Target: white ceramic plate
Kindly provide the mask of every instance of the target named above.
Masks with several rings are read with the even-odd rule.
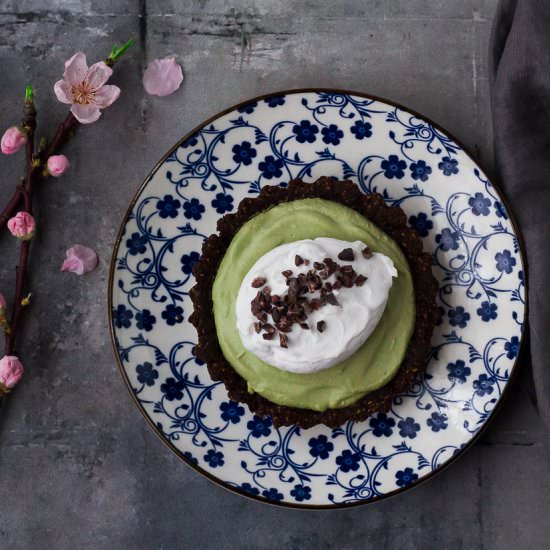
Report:
[[[110,300],[112,337],[121,370],[139,406],[159,434],[187,463],[219,484],[246,495],[273,503],[310,507],[341,507],[367,502],[409,488],[449,462],[478,435],[503,397],[518,356],[525,314],[525,279],[519,241],[502,198],[470,156],[447,134],[418,115],[384,101],[360,94],[331,90],[298,90],[260,97],[225,111],[192,131],[155,167],[130,206],[115,248],[111,270]],[[296,427],[276,429],[270,423],[250,413],[247,407],[230,401],[222,384],[212,382],[205,366],[192,355],[197,335],[187,319],[193,309],[188,293],[194,283],[191,271],[205,237],[214,232],[218,217],[234,210],[243,197],[256,195],[264,185],[282,185],[295,176],[311,181],[323,175],[355,180],[364,192],[381,192],[388,204],[400,205],[424,240],[425,249],[433,253],[433,271],[440,284],[439,301],[444,319],[434,332],[429,368],[408,394],[396,398],[390,414],[379,414],[361,423],[351,422],[332,430],[321,425],[304,431]]]

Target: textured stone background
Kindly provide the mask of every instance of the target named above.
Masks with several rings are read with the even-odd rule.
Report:
[[[80,129],[78,138],[66,149],[73,165],[68,176],[47,183],[40,191],[40,232],[32,255],[34,300],[25,330],[23,355],[28,374],[4,411],[0,425],[0,549],[143,548],[423,548],[548,548],[550,497],[549,459],[539,418],[519,382],[488,432],[456,465],[408,493],[367,507],[337,512],[306,512],[275,508],[251,502],[211,484],[180,462],[151,431],[134,405],[115,366],[108,335],[105,299],[109,259],[118,225],[135,190],[156,161],[187,131],[224,107],[257,94],[291,87],[334,86],[365,91],[399,101],[441,123],[474,151],[480,163],[491,174],[492,160],[487,71],[487,45],[497,0],[268,0],[227,2],[223,0],[5,0],[0,3],[0,127],[18,121],[20,100],[26,80],[35,82],[41,126],[49,132],[66,109],[54,99],[52,85],[62,72],[63,61],[78,49],[87,52],[91,60],[104,57],[113,42],[136,36],[139,44],[117,69],[114,79],[124,93],[99,123]],[[141,69],[152,57],[177,54],[187,75],[182,90],[166,99],[145,97],[140,81]],[[101,267],[84,279],[57,272],[65,249],[75,241],[94,246],[101,256]],[[4,203],[21,170],[21,156],[0,158],[0,201]],[[15,253],[5,236],[0,244],[0,290],[11,293]]]

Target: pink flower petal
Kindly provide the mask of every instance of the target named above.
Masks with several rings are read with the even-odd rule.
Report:
[[[58,100],[63,103],[70,104],[73,102],[73,98],[71,90],[71,85],[64,80],[60,80],[55,83],[54,87],[54,91]]]
[[[76,86],[85,80],[88,70],[85,53],[80,52],[76,52],[65,64],[64,79],[71,85]]]
[[[111,85],[104,85],[95,93],[94,102],[96,106],[102,109],[110,106],[113,102],[117,100],[120,94],[121,90],[117,86]]]
[[[102,87],[108,80],[112,76],[113,70],[102,61],[92,65],[89,69],[87,73],[86,80],[92,89],[97,89]]]
[[[99,107],[92,105],[73,104],[70,110],[75,117],[80,123],[85,124],[92,123],[96,121],[100,118],[101,114]]]
[[[66,251],[66,258],[62,264],[61,271],[67,271],[72,272],[78,275],[83,275],[83,274],[93,270],[97,266],[98,260],[97,255],[93,249],[77,244],[75,244]]]
[[[148,65],[143,76],[143,84],[146,92],[152,95],[163,96],[169,95],[176,91],[180,86],[183,80],[183,74],[181,66],[177,63],[173,57],[161,59],[155,59]]]

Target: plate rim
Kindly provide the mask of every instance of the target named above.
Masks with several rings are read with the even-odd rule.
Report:
[[[523,329],[520,336],[519,350],[510,371],[510,375],[503,392],[490,415],[478,432],[468,441],[460,451],[436,469],[403,488],[397,488],[387,494],[349,503],[329,504],[303,504],[270,500],[250,494],[239,488],[231,485],[191,462],[184,454],[166,439],[140,404],[133,390],[123,365],[117,352],[115,329],[112,315],[113,293],[116,261],[124,230],[134,206],[151,180],[172,153],[194,134],[212,122],[241,107],[252,102],[258,102],[269,97],[321,92],[355,96],[384,103],[402,110],[425,121],[454,141],[462,150],[467,157],[486,174],[478,161],[474,158],[469,149],[451,133],[430,118],[398,102],[372,94],[334,87],[306,87],[280,90],[258,95],[227,107],[201,122],[187,133],[170,148],[152,168],[134,193],[121,221],[114,243],[109,266],[109,275],[107,281],[107,313],[111,345],[117,366],[134,403],[153,431],[169,449],[190,468],[216,485],[226,490],[251,500],[276,507],[306,510],[340,510],[360,507],[386,500],[410,490],[432,479],[452,465],[467,453],[487,430],[509,396],[527,348],[526,342],[528,331],[529,315],[529,286],[528,267],[523,238],[507,197],[503,192],[499,183],[495,183],[492,178],[488,178],[506,209],[519,246],[519,251],[525,276],[525,295]]]

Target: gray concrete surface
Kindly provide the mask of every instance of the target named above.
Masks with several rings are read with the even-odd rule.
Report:
[[[35,83],[41,128],[50,130],[66,109],[54,99],[52,88],[66,60],[76,49],[88,52],[90,60],[103,57],[113,43],[135,35],[139,44],[117,70],[113,81],[124,89],[121,97],[99,123],[80,129],[78,137],[66,150],[72,164],[70,175],[45,184],[39,193],[40,232],[32,254],[34,303],[24,333],[22,355],[28,372],[4,412],[0,423],[0,549],[155,548],[353,549],[358,548],[444,549],[473,548],[548,548],[550,499],[549,457],[541,424],[520,382],[482,440],[453,467],[406,494],[368,507],[338,512],[307,512],[279,509],[251,502],[211,484],[184,465],[153,434],[133,404],[115,366],[107,330],[105,297],[109,258],[119,223],[139,183],[164,152],[190,128],[228,105],[260,93],[300,86],[336,86],[366,91],[400,101],[440,122],[472,149],[489,174],[493,170],[486,53],[496,0],[327,0],[191,1],[131,0],[5,0],[0,3],[0,126],[17,122],[22,89],[29,78]],[[187,75],[181,91],[165,99],[145,97],[139,78],[146,61],[169,54],[177,54]],[[75,241],[94,246],[101,256],[100,269],[82,279],[57,272],[64,250]],[[21,157],[0,157],[0,201],[4,203],[21,169]],[[0,240],[0,291],[11,293],[15,255],[8,238]]]

